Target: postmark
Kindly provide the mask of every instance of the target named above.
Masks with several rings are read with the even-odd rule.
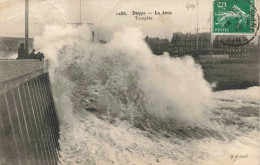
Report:
[[[241,46],[246,44],[252,41],[257,34],[257,32],[259,29],[259,15],[257,14],[257,10],[255,6],[255,0],[215,0],[213,6],[214,13],[213,20],[213,33],[221,35],[221,42],[226,45],[231,46]]]

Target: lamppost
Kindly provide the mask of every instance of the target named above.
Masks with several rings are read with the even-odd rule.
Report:
[[[84,24],[86,24],[90,26],[93,26],[93,23],[82,23],[82,19],[80,18],[82,18],[81,14],[82,8],[82,4],[81,0],[80,0],[80,4],[79,9],[80,7],[79,12],[79,22],[71,23],[66,23],[69,24],[74,24],[78,26],[80,26]],[[92,42],[94,42],[94,31],[92,31]]]
[[[29,55],[28,46],[29,31],[29,0],[25,0],[25,54],[28,55]]]
[[[198,4],[199,6],[198,0],[197,1],[197,27],[196,32],[197,30],[196,39],[196,51],[198,51],[199,45],[198,47],[198,43],[199,33],[198,35],[199,30],[198,19],[199,15],[198,17]]]

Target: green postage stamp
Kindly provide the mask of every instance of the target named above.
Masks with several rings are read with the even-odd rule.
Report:
[[[255,1],[253,0],[215,0],[213,6],[214,13],[213,18],[213,33],[234,33],[241,34],[246,33],[253,34],[255,31],[255,14],[256,10],[255,5]]]

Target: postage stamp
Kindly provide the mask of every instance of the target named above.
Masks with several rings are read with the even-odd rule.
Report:
[[[213,18],[213,33],[223,33],[244,34],[253,34],[255,31],[255,26],[256,22],[255,17],[256,10],[255,5],[255,0],[215,0],[213,6],[214,13]]]

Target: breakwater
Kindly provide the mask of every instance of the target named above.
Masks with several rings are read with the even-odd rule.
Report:
[[[28,165],[46,165],[44,164],[53,165],[58,164],[59,152],[59,123],[52,95],[48,72],[44,66],[44,62],[37,60],[11,60],[9,61],[0,61],[0,164]]]

